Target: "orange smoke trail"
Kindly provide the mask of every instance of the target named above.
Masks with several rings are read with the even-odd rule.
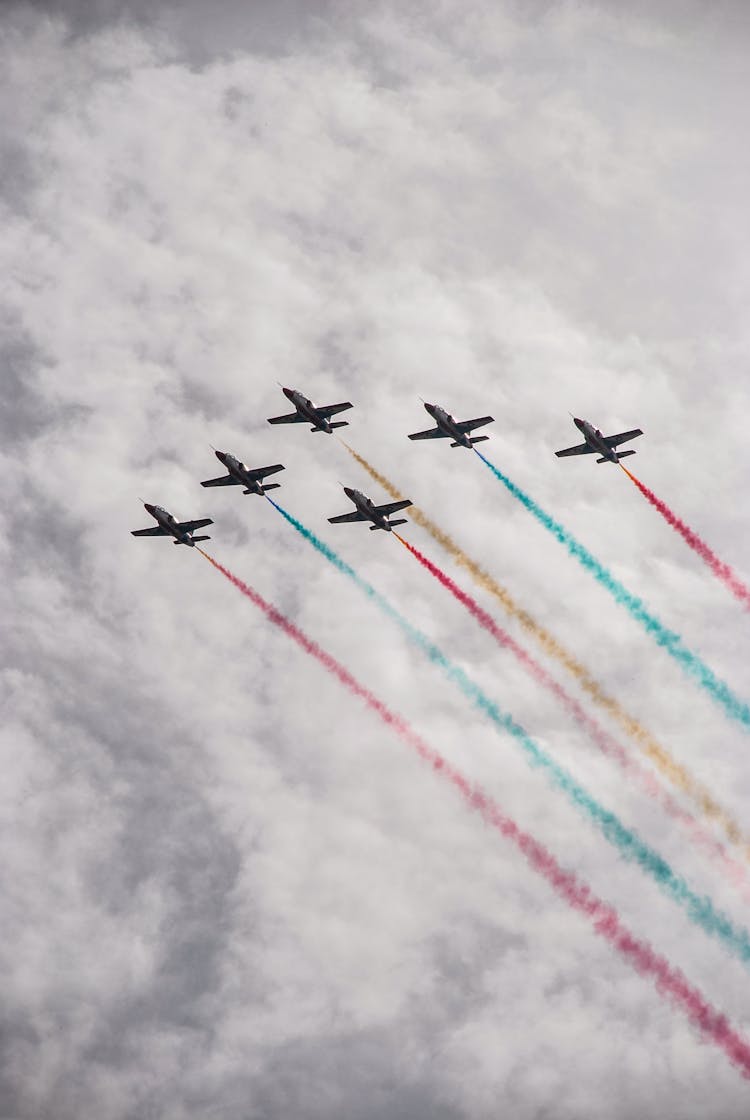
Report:
[[[693,801],[703,815],[717,824],[731,843],[741,846],[744,857],[750,860],[750,843],[729,812],[722,807],[699,781],[663,747],[643,725],[610,696],[581,662],[525,610],[519,606],[507,590],[463,551],[450,535],[439,527],[417,506],[411,505],[408,516],[445,549],[458,565],[468,571],[474,581],[494,598],[510,616],[516,619],[525,631],[539,643],[546,653],[564,667],[598,706],[609,714],[635,742],[665,778]],[[342,444],[363,469],[395,500],[402,500],[404,496],[392,483],[343,440]]]
[[[652,506],[654,506],[667,522],[685,541],[694,552],[701,557],[711,570],[731,592],[746,607],[750,607],[750,590],[727,564],[720,560],[708,545],[658,497],[621,463],[618,463],[621,468]]]
[[[716,860],[728,877],[741,891],[746,901],[750,901],[748,869],[730,856],[722,844],[694,817],[679,804],[667,789],[661,786],[654,775],[626,752],[622,746],[614,739],[554,677],[505,631],[495,621],[474,599],[459,587],[453,579],[395,530],[393,535],[469,612],[484,630],[490,634],[502,648],[509,650],[537,683],[551,692],[575,721],[589,736],[603,754],[617,762],[621,769],[630,775],[647,795],[658,803],[667,814],[685,828],[695,843]]]
[[[679,970],[656,952],[648,942],[636,938],[624,925],[614,908],[599,898],[572,872],[565,869],[546,848],[504,813],[498,803],[469,781],[463,774],[421,738],[402,717],[393,712],[343,666],[256,592],[207,553],[199,548],[200,554],[262,611],[265,616],[334,676],[400,737],[435,773],[450,784],[469,808],[480,816],[486,824],[515,846],[533,870],[542,876],[557,894],[573,909],[588,919],[594,930],[625,958],[638,973],[653,980],[658,992],[680,1007],[698,1030],[722,1049],[744,1078],[750,1078],[750,1045],[731,1025],[725,1016],[712,1007]]]

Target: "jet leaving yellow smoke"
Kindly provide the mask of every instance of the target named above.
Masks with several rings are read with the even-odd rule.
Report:
[[[606,711],[635,741],[662,774],[693,801],[704,815],[718,824],[732,843],[740,845],[746,858],[750,859],[750,842],[744,837],[740,827],[728,812],[717,803],[705,787],[698,781],[659,744],[647,729],[608,694],[585,667],[526,611],[517,604],[508,591],[462,550],[450,535],[436,525],[417,506],[412,505],[408,511],[410,519],[422,528],[451,555],[458,565],[466,569],[477,584],[495,598],[510,616],[516,619],[527,633],[533,636],[549,656],[555,659],[577,680],[581,687],[599,707]],[[372,478],[396,501],[403,500],[404,495],[366,460],[342,439],[344,447]]]

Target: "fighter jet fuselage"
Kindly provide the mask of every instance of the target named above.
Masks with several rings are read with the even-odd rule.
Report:
[[[331,405],[316,406],[311,400],[298,390],[281,386],[283,393],[295,408],[295,413],[269,418],[268,422],[272,424],[279,424],[310,423],[312,431],[321,431],[332,434],[334,428],[347,426],[347,421],[331,421],[331,417],[352,407],[351,402],[343,402]]]
[[[455,418],[440,406],[424,402],[424,406],[426,410],[433,418],[439,428],[443,431],[458,444],[467,448],[471,449],[472,444],[468,434],[460,430],[457,425]]]
[[[623,458],[635,454],[635,450],[617,451],[618,446],[643,434],[642,429],[635,429],[609,436],[605,436],[600,430],[584,419],[572,417],[576,426],[584,437],[585,442],[580,445],[563,449],[555,453],[559,457],[576,456],[590,454],[598,455],[597,463],[610,462],[616,464]]]
[[[574,417],[574,422],[582,434],[586,442],[592,449],[603,457],[616,464],[618,460],[618,454],[615,448],[611,447],[605,442],[605,438],[600,430],[596,428],[589,422],[583,419]]]
[[[131,531],[133,536],[174,536],[174,543],[194,547],[197,541],[210,539],[208,535],[193,536],[195,530],[213,523],[211,519],[207,518],[186,522],[178,522],[171,513],[162,507],[148,503],[144,503],[144,508],[158,522],[155,527],[141,530]]]
[[[245,488],[244,493],[253,493],[263,497],[265,492],[262,480],[252,476],[243,462],[228,452],[215,451],[216,456],[225,467],[229,475]]]
[[[312,401],[299,391],[287,388],[283,388],[283,392],[301,415],[315,428],[321,429],[328,434],[332,434],[332,430],[330,420],[319,413]]]
[[[377,508],[370,498],[358,490],[345,486],[343,489],[346,494],[355,505],[358,511],[380,529],[390,532],[392,531],[392,527],[387,517],[382,513],[378,512]]]
[[[447,438],[451,440],[450,447],[464,447],[471,450],[473,444],[487,440],[489,436],[471,436],[470,433],[477,428],[493,422],[493,417],[487,416],[465,421],[457,421],[453,416],[440,406],[423,401],[424,408],[437,424],[436,428],[425,431],[410,434],[408,438],[415,440],[442,438]]]
[[[344,491],[348,498],[354,503],[355,509],[348,513],[329,518],[329,523],[336,524],[371,521],[370,529],[391,532],[395,526],[407,523],[405,519],[389,520],[394,513],[407,508],[413,503],[407,498],[377,506],[368,496],[353,488],[343,486]]]

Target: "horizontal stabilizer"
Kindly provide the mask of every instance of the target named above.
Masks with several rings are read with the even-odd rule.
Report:
[[[280,488],[281,484],[275,483],[267,483],[269,484],[264,484],[263,489],[267,491],[271,489]]]
[[[596,461],[599,465],[600,464],[608,462],[612,462],[612,460],[604,457],[600,458],[597,458]]]
[[[212,539],[209,535],[198,535],[192,537],[193,542],[203,541]]]
[[[369,531],[374,531],[381,530],[382,526],[375,524],[369,526]]]
[[[401,519],[394,519],[389,522],[390,526],[393,527],[399,525],[408,523],[408,519],[403,518]]]
[[[475,444],[489,439],[490,437],[486,435],[475,437],[470,437],[471,444]]]
[[[330,423],[330,427],[333,429],[335,428],[339,428],[343,426],[348,426],[349,422],[347,421],[335,421]]]
[[[619,460],[627,456],[636,454],[636,449],[632,449],[617,454]]]

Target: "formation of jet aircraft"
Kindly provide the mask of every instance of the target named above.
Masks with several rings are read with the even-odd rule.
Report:
[[[431,415],[437,424],[436,428],[410,434],[408,438],[412,440],[419,440],[441,438],[448,438],[452,440],[451,447],[457,447],[461,446],[470,449],[473,444],[490,439],[487,435],[472,437],[467,434],[479,427],[494,422],[494,417],[488,416],[466,421],[456,421],[454,417],[440,406],[423,402],[425,410]]]
[[[286,468],[278,463],[263,467],[250,468],[230,453],[213,449],[217,458],[227,470],[228,474],[201,482],[202,487],[241,486],[243,494],[264,495],[270,489],[279,488],[280,483],[264,481],[269,476]],[[395,526],[407,523],[406,517],[393,519],[392,515],[412,505],[409,499],[377,505],[366,494],[344,485],[344,492],[354,505],[354,510],[328,519],[331,524],[370,522],[370,530],[392,531]],[[470,436],[471,431],[493,422],[495,418],[488,416],[459,422],[441,406],[423,402],[425,410],[435,420],[437,427],[408,435],[409,440],[448,438],[451,446],[471,449],[474,444],[488,439],[488,435]],[[573,416],[573,421],[584,437],[585,443],[557,451],[557,457],[598,454],[597,463],[609,462],[617,463],[626,456],[636,454],[634,449],[618,452],[618,446],[643,434],[640,428],[606,437],[588,421]],[[333,430],[347,425],[348,421],[332,421],[331,417],[352,407],[351,402],[317,406],[299,391],[281,386],[286,397],[294,406],[295,412],[267,419],[270,424],[310,423],[312,432],[322,431],[332,435]],[[210,518],[179,522],[166,509],[144,502],[145,509],[157,522],[156,526],[132,531],[132,536],[143,537],[172,536],[175,544],[194,546],[197,542],[211,539],[208,535],[195,535],[196,530],[214,523]]]
[[[584,436],[585,443],[560,450],[555,453],[557,457],[564,457],[591,454],[598,454],[597,463],[609,462],[616,463],[623,458],[636,453],[635,449],[617,453],[616,449],[619,445],[643,434],[642,429],[636,429],[610,436],[605,436],[589,422],[579,418],[573,417],[574,423]]]
[[[330,418],[335,415],[352,407],[351,401],[331,405],[317,406],[299,391],[282,386],[282,390],[285,395],[294,406],[296,411],[292,413],[274,417],[268,419],[269,423],[275,425],[280,424],[311,423],[311,431],[323,431],[328,434],[332,434],[333,429],[348,425],[348,421],[337,421],[332,423]]]
[[[285,469],[283,465],[279,464],[258,468],[248,468],[232,454],[214,449],[215,455],[228,471],[227,475],[201,482],[202,487],[220,487],[237,485],[244,486],[243,494],[255,494],[261,496],[268,490],[281,487],[279,483],[265,483],[265,477]]]
[[[407,499],[381,505],[375,505],[370,498],[358,490],[344,486],[344,491],[357,508],[351,512],[329,518],[331,524],[371,521],[370,530],[384,530],[390,532],[395,526],[407,523],[405,518],[390,520],[391,515],[412,505],[411,501]]]
[[[175,538],[173,544],[193,546],[198,542],[211,539],[209,535],[193,535],[197,529],[213,524],[213,519],[207,518],[182,522],[176,521],[172,514],[162,507],[148,503],[143,503],[146,510],[157,522],[157,526],[131,531],[133,536],[144,537],[171,536]]]

